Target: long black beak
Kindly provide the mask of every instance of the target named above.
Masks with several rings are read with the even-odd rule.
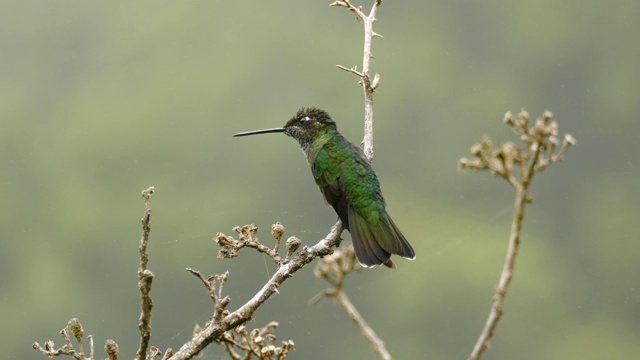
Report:
[[[270,129],[266,129],[253,131],[238,133],[233,135],[233,137],[238,137],[252,135],[258,134],[273,133],[278,133],[283,132],[286,130],[283,128],[274,128]]]

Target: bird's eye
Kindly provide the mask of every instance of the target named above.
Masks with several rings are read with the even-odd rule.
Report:
[[[311,120],[309,116],[304,116],[306,117],[301,117],[299,120],[300,123],[302,124],[310,120]]]

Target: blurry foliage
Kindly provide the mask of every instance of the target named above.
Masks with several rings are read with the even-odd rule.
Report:
[[[232,263],[216,260],[215,230],[249,222],[264,227],[278,220],[289,225],[287,231],[308,245],[326,234],[336,217],[323,203],[295,142],[275,135],[242,145],[229,135],[242,130],[282,125],[302,104],[328,108],[347,137],[356,143],[362,137],[362,91],[334,64],[355,65],[361,61],[361,29],[349,13],[328,8],[328,2],[254,2],[249,9],[244,3],[217,1],[177,2],[49,2],[8,0],[0,13],[0,268],[0,315],[12,328],[0,340],[6,358],[33,358],[32,341],[49,337],[67,318],[78,317],[100,340],[113,336],[123,354],[133,354],[137,338],[136,250],[139,238],[140,189],[155,184],[154,233],[149,250],[154,271],[154,341],[164,349],[189,339],[194,323],[209,315],[209,301],[182,269],[193,266],[209,273],[233,272],[236,286],[227,288],[231,308],[245,302],[275,269],[257,253]],[[456,161],[482,132],[506,139],[508,133],[494,121],[507,110],[523,107],[536,114],[549,107],[581,144],[561,168],[551,169],[533,185],[537,200],[525,220],[523,250],[504,318],[490,354],[491,359],[544,359],[628,357],[639,352],[640,314],[637,256],[640,250],[635,222],[640,198],[636,150],[639,122],[640,3],[631,1],[592,2],[568,1],[475,2],[425,1],[383,2],[376,29],[385,37],[374,45],[374,70],[382,75],[376,106],[376,168],[391,212],[419,254],[415,262],[399,261],[397,271],[364,270],[346,281],[352,300],[397,358],[459,359],[467,355],[483,321],[501,264],[510,218],[509,194],[492,179],[457,175]],[[295,358],[361,358],[371,350],[350,322],[329,303],[310,307],[307,301],[324,287],[307,270],[279,290],[287,295],[266,303],[256,323],[279,319],[279,337],[296,339]]]

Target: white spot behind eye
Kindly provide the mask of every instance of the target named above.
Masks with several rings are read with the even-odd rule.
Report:
[[[302,118],[301,117],[300,122],[302,122],[303,123],[307,121],[311,120],[309,116],[306,116]]]

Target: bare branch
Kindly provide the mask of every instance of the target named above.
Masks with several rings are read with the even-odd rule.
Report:
[[[329,234],[312,247],[305,247],[287,263],[283,263],[259,292],[255,294],[253,298],[236,310],[219,319],[214,319],[207,324],[199,333],[181,347],[171,358],[172,360],[188,359],[197,354],[212,342],[220,339],[223,333],[240,325],[250,320],[257,308],[261,305],[275,293],[276,293],[279,286],[296,272],[316,258],[328,255],[334,252],[332,248],[338,246],[341,240],[340,236],[343,230],[342,222],[338,221],[332,228]]]
[[[136,353],[136,360],[146,360],[151,334],[151,313],[153,306],[153,302],[150,293],[154,275],[147,267],[148,261],[147,246],[151,229],[150,224],[151,212],[151,196],[156,189],[152,186],[142,192],[145,204],[145,213],[142,219],[142,236],[140,242],[139,252],[140,256],[140,265],[138,271],[138,288],[140,292],[141,300],[141,313],[139,322],[140,340],[139,347]]]
[[[569,146],[575,144],[575,140],[570,134],[566,135],[560,151],[554,154],[558,127],[557,122],[551,120],[553,114],[547,110],[532,126],[529,119],[529,114],[523,110],[514,118],[509,112],[505,116],[504,122],[511,127],[515,133],[525,145],[524,150],[509,143],[494,147],[488,137],[483,137],[480,142],[472,146],[471,151],[476,158],[472,160],[461,158],[458,164],[460,169],[470,168],[477,170],[485,170],[506,180],[515,190],[514,212],[505,260],[499,282],[495,292],[489,316],[468,360],[476,360],[480,358],[485,350],[489,348],[489,342],[492,337],[504,310],[504,302],[511,282],[520,243],[520,237],[525,204],[533,201],[529,191],[534,174],[542,170],[552,163],[562,161]]]
[[[390,354],[386,349],[383,342],[368,324],[354,306],[342,288],[340,288],[332,294],[332,295],[344,309],[352,320],[358,327],[366,339],[369,341],[377,355],[382,359],[387,360],[391,360],[392,358]]]
[[[221,275],[216,275],[206,278],[198,271],[188,268],[186,270],[200,279],[201,281],[207,289],[211,300],[214,306],[214,319],[219,319],[223,317],[225,309],[231,299],[227,297],[222,298],[222,289],[225,283],[228,279],[229,273],[228,271]]]

